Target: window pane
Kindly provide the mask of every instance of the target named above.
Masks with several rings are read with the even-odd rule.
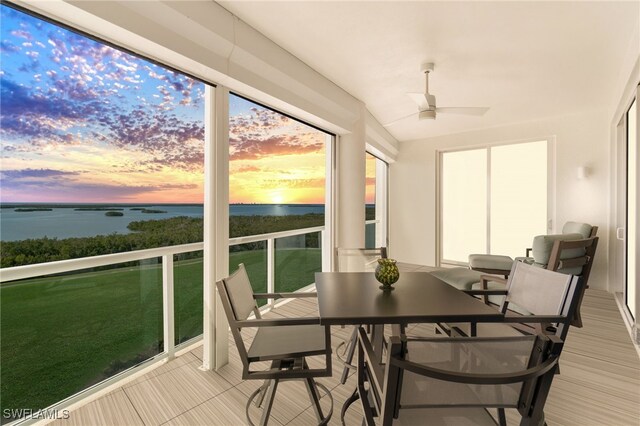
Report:
[[[42,409],[158,354],[163,350],[162,290],[161,260],[157,257],[148,260],[79,271],[63,275],[37,278],[1,284],[0,289],[0,323],[2,339],[1,354],[2,361],[1,378],[2,408]]]
[[[175,345],[179,344],[202,334],[203,332],[203,251],[187,253],[174,255],[174,281]]]
[[[638,154],[637,113],[637,103],[635,100],[628,112],[627,119],[627,127],[628,131],[627,140],[628,149],[627,206],[627,232],[626,245],[627,251],[626,260],[626,302],[631,314],[636,318],[636,288],[638,280],[636,259],[637,259],[636,247],[638,235],[637,212],[638,199],[637,198],[638,166],[637,162]]]
[[[525,248],[530,247],[534,236],[546,233],[547,227],[547,141],[491,147],[491,219],[490,252],[494,254],[507,255],[513,257],[525,255]]]
[[[442,256],[444,260],[467,262],[469,253],[486,253],[486,217],[487,199],[486,189],[487,183],[487,149],[442,153],[442,184],[441,188],[442,210]]]
[[[305,234],[275,239],[275,288],[276,292],[292,292],[309,285],[315,282],[315,272],[321,272],[322,268],[322,261],[320,245],[320,232]]]
[[[378,159],[374,156],[366,152],[365,167],[365,221],[371,221],[376,219],[376,171]],[[374,248],[376,245],[376,223],[365,224],[365,248]]]

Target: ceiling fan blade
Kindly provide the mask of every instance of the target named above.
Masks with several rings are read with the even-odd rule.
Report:
[[[388,127],[393,125],[399,122],[415,115],[419,114],[419,112],[414,112],[414,113],[401,117],[388,123],[383,125],[383,127]]]
[[[430,108],[429,104],[428,99],[426,94],[422,93],[407,93],[408,96],[411,97],[418,106],[420,110],[425,110]]]
[[[445,113],[465,115],[480,116],[484,115],[490,108],[488,107],[437,107],[436,110],[437,113]]]

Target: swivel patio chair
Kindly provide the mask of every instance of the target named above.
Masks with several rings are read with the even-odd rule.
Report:
[[[255,299],[315,297],[315,293],[280,293],[254,294],[244,265],[240,264],[238,270],[228,277],[216,283],[221,300],[243,367],[242,379],[247,380],[264,380],[264,384],[251,394],[246,405],[246,414],[249,424],[254,425],[249,416],[249,406],[255,399],[257,407],[264,404],[260,425],[267,425],[279,382],[287,380],[304,380],[308,394],[314,408],[319,425],[326,425],[333,414],[333,399],[329,390],[323,385],[314,381],[315,377],[328,377],[332,375],[330,330],[328,326],[319,326],[319,318],[294,318],[262,319]],[[254,327],[258,330],[247,350],[241,333],[241,328]],[[325,368],[309,368],[306,358],[311,356],[323,356],[325,360]],[[330,399],[331,406],[329,413],[325,416],[320,405],[319,387]],[[267,369],[253,369],[255,363],[270,361],[272,365]],[[248,319],[253,312],[255,319]]]
[[[503,298],[499,309],[505,316],[503,323],[458,323],[438,324],[438,328],[450,336],[480,336],[485,337],[508,336],[516,336],[524,334],[552,334],[565,341],[571,323],[579,303],[584,281],[575,276],[536,267],[520,262],[515,262],[510,273],[506,288],[499,289],[495,288],[465,291],[470,295],[499,296]]]
[[[371,347],[364,330],[359,328],[358,386],[364,413],[364,424],[375,425],[374,416],[380,417],[379,425],[422,425],[426,424],[447,425],[507,425],[504,408],[515,408],[521,416],[520,425],[544,425],[544,406],[556,371],[563,344],[559,337],[542,335],[488,338],[473,337],[463,338],[428,338],[410,339],[394,336],[390,338],[386,360],[386,370],[382,377],[379,367],[373,362]],[[496,409],[495,415],[490,414],[489,409]]]
[[[582,283],[577,299],[577,306],[572,318],[572,325],[582,328],[582,320],[580,312],[580,308],[584,293],[588,286],[588,282],[596,251],[599,237],[592,237],[584,239],[570,239],[566,240],[555,235],[545,235],[535,237],[532,262],[527,262],[519,259],[511,264],[510,269],[517,263],[529,263],[534,267],[579,276]],[[464,291],[477,290],[504,290],[507,280],[499,276],[487,275],[480,271],[461,268],[444,268],[430,273],[436,277]],[[491,294],[485,292],[478,294],[488,303],[492,303],[498,306],[502,304],[503,296],[497,293]],[[508,277],[510,272],[501,271],[500,274]]]
[[[337,248],[338,266],[338,272],[374,272],[377,265],[377,260],[381,258],[387,258],[387,251],[385,246],[380,248]],[[351,334],[348,340],[341,342],[336,349],[336,354],[338,358],[344,365],[343,371],[340,380],[341,384],[345,384],[347,380],[350,369],[355,369],[356,367],[353,363],[353,359],[357,344],[357,326],[354,326]]]

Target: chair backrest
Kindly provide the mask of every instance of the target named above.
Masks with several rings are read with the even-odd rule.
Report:
[[[547,265],[547,269],[563,273],[569,273],[579,276],[581,281],[575,312],[573,316],[572,325],[582,327],[580,308],[584,293],[588,286],[588,282],[593,264],[598,243],[599,237],[594,236],[589,238],[580,240],[556,241],[553,246],[549,261]],[[575,253],[578,251],[584,252],[582,256],[570,257],[564,254],[570,252]]]
[[[520,424],[536,424],[540,420],[563,345],[563,341],[555,336],[533,335],[516,337],[421,338],[401,340],[394,336],[390,340],[387,363],[391,366],[389,376],[393,377],[397,374],[401,378],[394,383],[384,380],[388,387],[401,386],[400,408],[415,408],[469,406],[491,408],[517,408],[523,417],[534,421],[530,423],[525,422]]]
[[[581,234],[583,239],[586,239],[591,237],[595,237],[597,233],[598,227],[586,223],[574,222],[570,221],[565,223],[562,230],[562,234],[572,234],[577,233]]]
[[[598,237],[592,237],[584,238],[581,234],[576,233],[572,234],[544,235],[534,237],[533,250],[534,265],[540,267],[567,274],[578,275],[584,276],[589,274],[595,251],[597,245]]]
[[[559,321],[549,321],[554,323],[559,337],[564,340],[578,305],[583,283],[578,277],[540,268],[520,262],[514,262],[507,285],[507,294],[501,306],[501,312],[506,313],[509,309],[522,313],[523,310],[533,315],[541,315],[558,317]],[[517,305],[516,309],[509,305]]]
[[[216,286],[228,321],[241,359],[246,371],[249,365],[247,350],[241,332],[241,328],[237,324],[238,321],[242,321],[247,319],[251,313],[255,314],[256,318],[260,318],[261,316],[253,295],[253,291],[244,264],[240,264],[237,270],[228,277],[216,283]]]
[[[235,272],[223,280],[228,295],[233,312],[235,320],[246,320],[257,308],[255,300],[253,296],[253,290],[245,268],[244,264],[240,264]]]
[[[337,248],[338,266],[338,272],[373,272],[377,265],[377,260],[381,258],[387,258],[387,251],[385,247],[373,248],[368,249],[364,248]]]

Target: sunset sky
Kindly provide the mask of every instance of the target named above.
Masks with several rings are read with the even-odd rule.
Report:
[[[2,147],[0,202],[62,202],[201,203],[203,199],[204,84],[2,5],[0,9],[0,135]],[[326,134],[236,96],[230,98],[230,194],[232,203],[324,203],[325,147]]]

